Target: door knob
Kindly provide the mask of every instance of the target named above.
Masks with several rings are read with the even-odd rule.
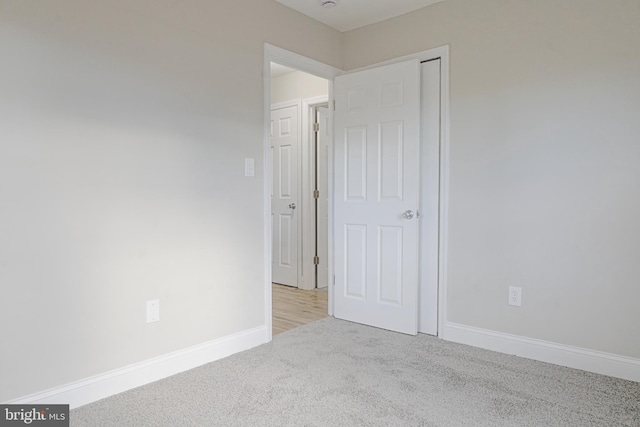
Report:
[[[414,214],[412,210],[407,210],[402,214],[403,218],[408,219],[412,219],[414,216]]]
[[[296,204],[294,203],[290,203],[289,206],[290,209],[296,209]]]

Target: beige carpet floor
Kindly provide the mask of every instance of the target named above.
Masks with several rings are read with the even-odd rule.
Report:
[[[276,336],[271,343],[71,411],[71,426],[425,426],[604,426],[640,426],[640,384],[447,342],[425,335],[412,337],[330,318],[326,318]]]

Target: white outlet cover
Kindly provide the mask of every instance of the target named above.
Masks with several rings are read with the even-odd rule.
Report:
[[[509,287],[509,297],[508,301],[509,305],[516,306],[521,306],[522,292],[522,288],[518,287]]]

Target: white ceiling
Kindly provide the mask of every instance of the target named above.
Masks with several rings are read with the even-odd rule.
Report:
[[[286,6],[343,32],[378,22],[416,10],[444,0],[335,0],[338,6],[326,9],[321,6],[321,0],[275,0]]]

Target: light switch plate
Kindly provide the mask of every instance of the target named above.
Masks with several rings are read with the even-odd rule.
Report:
[[[155,299],[157,300],[151,300],[147,301],[147,323],[157,322],[160,320],[159,313],[159,300]]]
[[[255,175],[255,159],[251,158],[245,158],[245,176],[248,177],[254,177]]]

